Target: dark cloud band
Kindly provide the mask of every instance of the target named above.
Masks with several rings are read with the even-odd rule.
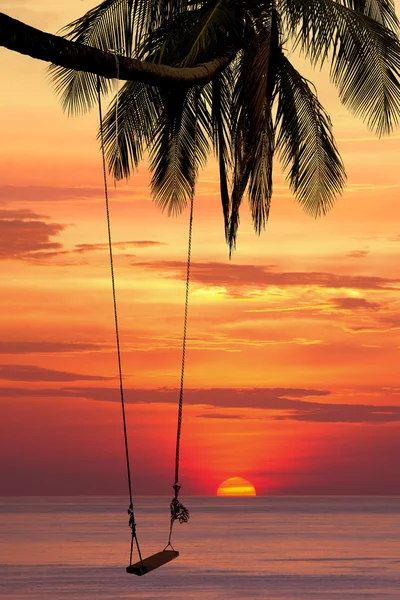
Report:
[[[267,388],[245,389],[213,388],[208,390],[188,389],[185,393],[185,401],[186,405],[209,407],[211,411],[199,414],[200,418],[223,419],[240,419],[249,418],[246,409],[257,409],[261,411],[252,417],[257,419],[303,421],[323,423],[363,423],[376,424],[400,422],[400,406],[382,406],[361,404],[337,403],[321,401],[315,402],[303,398],[317,397],[323,398],[329,395],[329,391],[312,389],[292,388]],[[99,401],[114,402],[120,401],[117,388],[95,387],[70,387],[58,389],[38,389],[4,388],[0,389],[0,397],[79,398]],[[144,390],[131,388],[125,390],[125,400],[127,404],[176,404],[179,390],[167,388]],[[223,413],[223,409],[235,409],[235,414]]]

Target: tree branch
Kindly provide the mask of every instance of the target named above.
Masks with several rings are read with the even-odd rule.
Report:
[[[93,47],[69,41],[62,37],[53,35],[27,25],[0,12],[0,45],[22,54],[60,66],[80,71],[90,72],[109,79],[117,77],[117,69],[115,55],[109,52],[105,52]],[[138,81],[151,85],[159,86],[175,84],[181,84],[189,86],[206,84],[222,71],[235,56],[235,49],[228,49],[225,54],[206,63],[187,68],[174,67],[142,61],[135,59],[119,56],[119,80]]]

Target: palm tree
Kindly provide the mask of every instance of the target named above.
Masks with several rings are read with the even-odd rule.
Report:
[[[279,157],[296,198],[308,213],[317,216],[327,213],[344,187],[345,172],[332,132],[331,120],[319,101],[314,87],[292,65],[286,49],[288,44],[294,45],[317,67],[329,62],[331,78],[344,105],[379,135],[390,133],[400,118],[400,46],[398,36],[399,25],[392,0],[105,0],[64,30],[67,40],[102,50],[108,61],[108,72],[101,72],[101,92],[109,92],[110,60],[115,62],[114,72],[126,79],[126,61],[133,59],[151,72],[144,77],[135,76],[124,84],[104,118],[105,142],[109,167],[116,179],[128,177],[148,151],[152,176],[152,196],[161,208],[175,214],[183,209],[192,193],[198,172],[213,148],[219,164],[220,187],[226,237],[231,249],[235,246],[242,200],[247,191],[255,229],[258,234],[267,223],[272,193],[272,168],[275,154]],[[96,69],[73,70],[57,56],[51,72],[65,109],[72,113],[90,109],[96,101]],[[109,50],[116,50],[118,57],[110,57]],[[118,127],[115,119],[118,101]]]

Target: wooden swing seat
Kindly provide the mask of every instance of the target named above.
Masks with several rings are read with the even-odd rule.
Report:
[[[126,568],[127,573],[133,574],[141,576],[171,561],[179,556],[179,552],[174,550],[164,550],[155,554],[127,567]]]

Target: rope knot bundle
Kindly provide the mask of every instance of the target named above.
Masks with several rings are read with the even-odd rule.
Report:
[[[136,525],[135,521],[134,516],[133,504],[132,503],[129,505],[128,512],[127,510],[129,517],[129,527],[131,528],[133,537],[136,537]]]
[[[188,522],[190,514],[188,509],[179,501],[177,497],[174,497],[170,503],[171,517],[171,526],[174,521],[178,520],[180,524]]]

